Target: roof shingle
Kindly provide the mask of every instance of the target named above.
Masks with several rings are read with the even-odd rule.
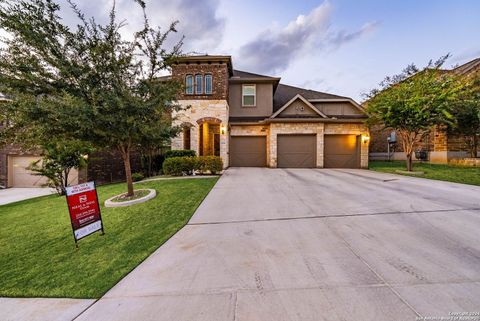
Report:
[[[274,95],[273,108],[273,112],[275,112],[279,109],[294,97],[299,94],[308,100],[313,99],[349,99],[348,97],[331,94],[302,88],[281,84],[279,84],[276,91]]]

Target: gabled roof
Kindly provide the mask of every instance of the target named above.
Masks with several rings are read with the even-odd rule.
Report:
[[[229,78],[229,82],[246,82],[267,83],[273,83],[274,91],[276,90],[281,78],[279,77],[274,77],[263,75],[248,72],[237,70],[233,70],[233,75]]]
[[[281,79],[278,77],[274,77],[263,75],[253,73],[237,70],[234,69],[232,78],[236,79],[239,78],[243,80],[248,79],[258,79],[276,81]]]
[[[457,67],[452,70],[455,73],[463,75],[475,70],[480,70],[480,58],[477,58]]]
[[[312,90],[281,84],[279,84],[276,91],[274,95],[273,110],[275,112],[281,108],[288,102],[297,95],[300,95],[307,100],[320,99],[331,100],[338,99],[347,100],[351,100],[350,98]]]
[[[300,100],[319,115],[320,116],[324,118],[328,118],[325,114],[320,111],[300,94],[297,94],[275,112],[270,116],[271,120],[272,118],[276,118],[279,114],[291,105],[294,101],[299,100]]]

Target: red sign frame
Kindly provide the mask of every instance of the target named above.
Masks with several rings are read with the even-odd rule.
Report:
[[[85,183],[66,187],[66,198],[70,216],[75,243],[79,240],[89,235],[101,230],[103,235],[104,233],[103,225],[95,181]]]

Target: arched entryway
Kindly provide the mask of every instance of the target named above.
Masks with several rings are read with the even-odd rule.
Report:
[[[199,134],[199,145],[198,152],[199,156],[220,156],[220,143],[221,125],[222,121],[220,119],[212,117],[207,117],[197,120]]]

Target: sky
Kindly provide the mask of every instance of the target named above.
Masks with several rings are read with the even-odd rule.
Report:
[[[385,76],[400,73],[410,62],[423,67],[430,60],[451,53],[451,58],[445,63],[447,68],[467,62],[480,56],[480,1],[474,0],[416,0],[295,0],[145,0],[151,24],[166,28],[173,21],[178,20],[178,33],[170,39],[170,44],[185,36],[183,51],[187,53],[206,53],[212,55],[232,55],[234,69],[281,77],[282,83],[349,97],[361,102],[362,95],[378,85]],[[116,0],[119,17],[127,22],[122,33],[128,35],[139,26],[143,14],[133,0]],[[98,21],[106,19],[113,0],[77,0],[78,7],[88,16],[95,16]],[[75,21],[64,0],[57,0],[63,6],[62,13],[68,23]]]

